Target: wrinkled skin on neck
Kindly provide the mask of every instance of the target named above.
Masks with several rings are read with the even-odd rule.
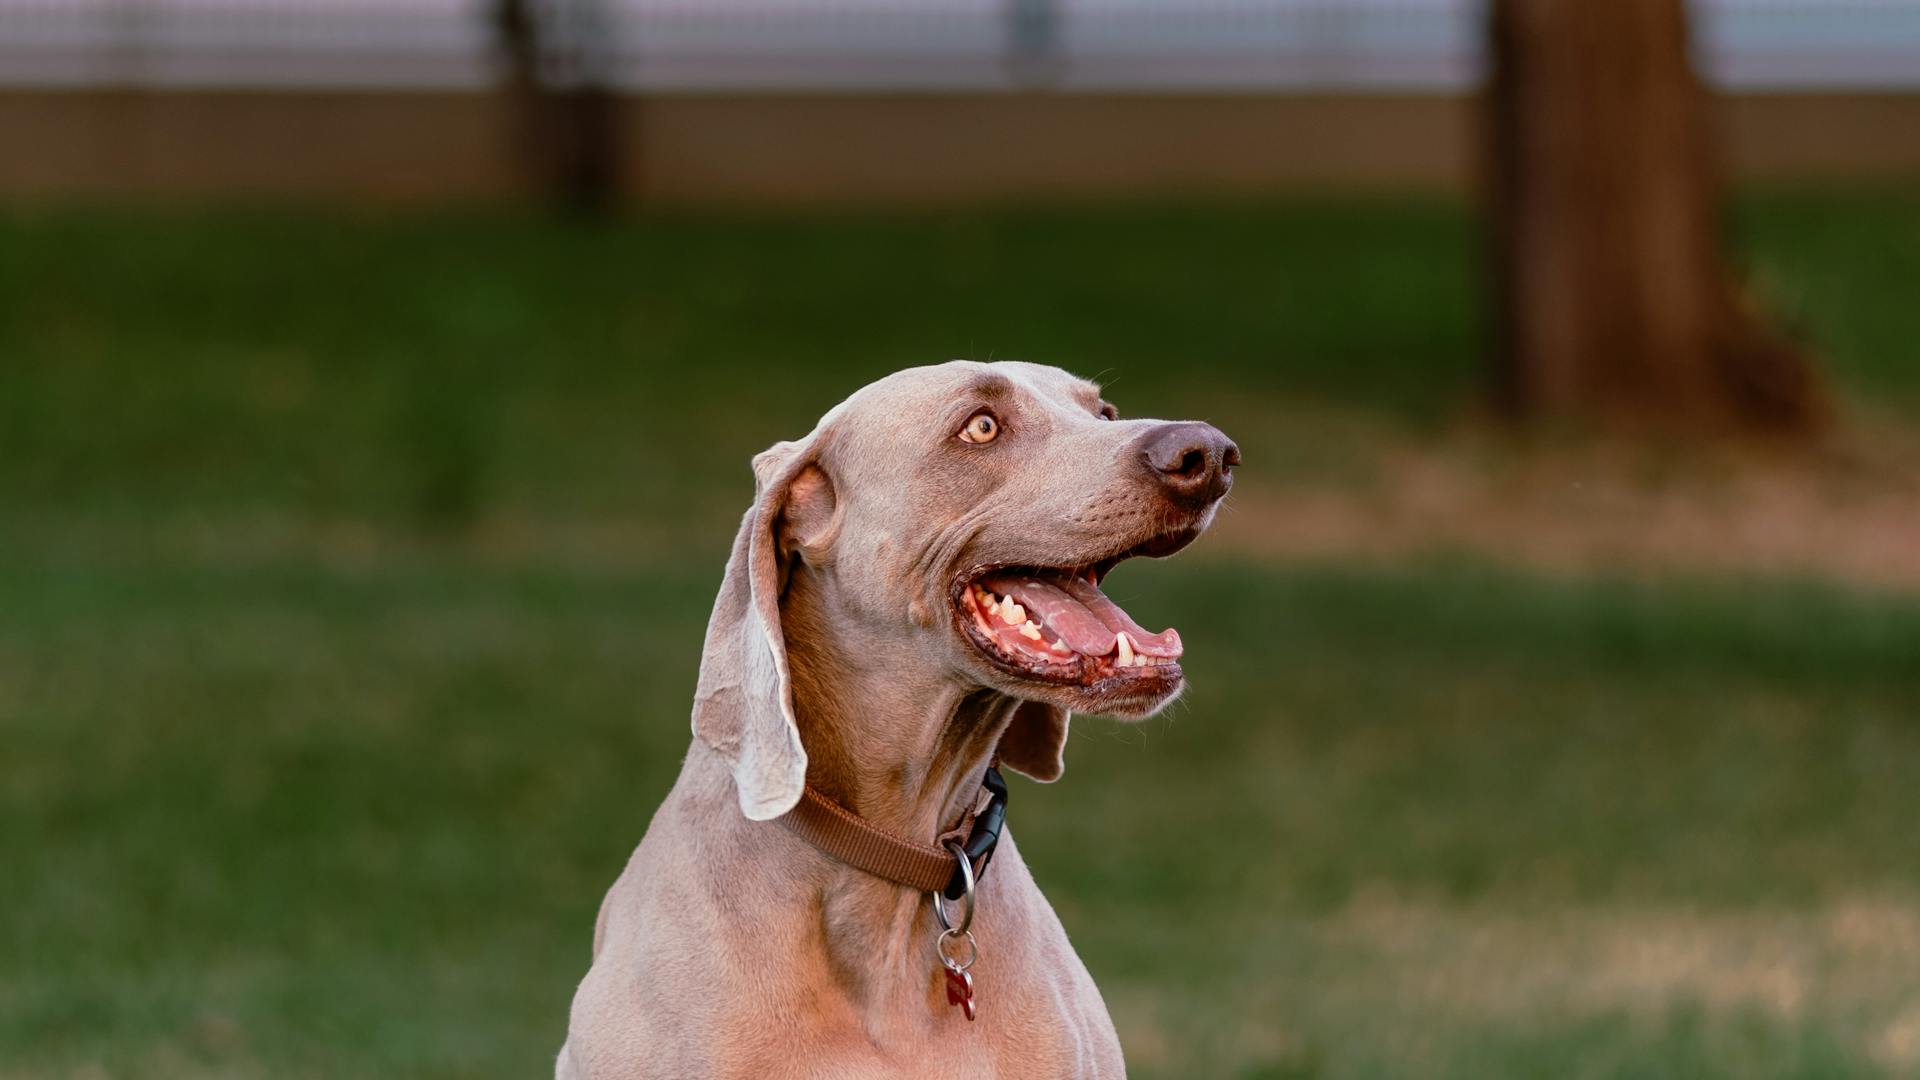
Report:
[[[788,625],[803,628],[790,634],[788,650],[795,710],[809,756],[808,783],[830,798],[898,836],[928,841],[961,817],[1019,700],[936,666],[916,664],[911,656],[902,656],[896,636],[846,616],[838,579],[805,571],[791,581],[782,612]]]

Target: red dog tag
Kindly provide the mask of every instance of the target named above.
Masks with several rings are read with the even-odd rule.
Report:
[[[950,1005],[960,1005],[968,1021],[974,1021],[976,1013],[973,990],[973,981],[970,973],[965,971],[956,971],[951,968],[945,968],[947,998]]]

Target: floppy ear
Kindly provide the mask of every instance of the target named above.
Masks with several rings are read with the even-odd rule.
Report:
[[[1070,713],[1066,710],[1043,702],[1028,700],[1017,704],[1010,724],[1000,740],[999,753],[1001,763],[1041,782],[1053,782],[1063,774],[1065,746],[1069,729]]]
[[[821,481],[809,440],[780,443],[754,458],[757,498],[740,525],[707,631],[692,715],[693,733],[730,765],[743,814],[751,820],[770,820],[790,810],[803,792],[808,759],[795,722],[785,641],[778,606],[785,579],[777,535],[797,478],[807,473],[810,481]]]

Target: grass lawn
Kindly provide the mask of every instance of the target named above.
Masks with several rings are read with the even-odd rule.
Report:
[[[1346,203],[849,219],[673,218],[591,233],[520,219],[62,213],[0,223],[0,1077],[528,1076],[545,1070],[586,958],[594,909],[678,767],[701,630],[754,450],[797,431],[851,386],[900,363],[993,352],[1106,372],[1123,410],[1215,417],[1250,450],[1247,479],[1313,458],[1277,416],[1320,402],[1430,424],[1463,407],[1476,352],[1468,223],[1448,204]],[[1173,714],[1133,728],[1080,719],[1060,785],[1017,784],[1011,827],[1109,1000],[1136,1076],[1876,1076],[1920,1070],[1920,673],[1920,602],[1790,582],[1562,582],[1474,562],[1272,563],[1209,555],[1204,545],[1173,563],[1122,568],[1112,590],[1148,623],[1181,626],[1195,689]],[[1758,198],[1741,215],[1764,284],[1822,344],[1844,393],[1902,411],[1920,406],[1920,315],[1906,294],[1920,273],[1920,195]]]

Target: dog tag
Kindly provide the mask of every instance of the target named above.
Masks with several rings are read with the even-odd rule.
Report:
[[[969,970],[978,957],[978,948],[972,935],[964,930],[950,927],[943,932],[936,941],[936,952],[944,970],[946,995],[949,1004],[960,1006],[968,1021],[974,1020],[976,1013],[973,979]],[[956,950],[962,943],[966,949],[964,963],[956,956],[950,955],[949,942],[954,942]]]
[[[946,993],[949,1004],[960,1006],[968,1021],[974,1021],[976,1013],[972,978],[970,972],[947,967],[944,969],[946,981]]]

